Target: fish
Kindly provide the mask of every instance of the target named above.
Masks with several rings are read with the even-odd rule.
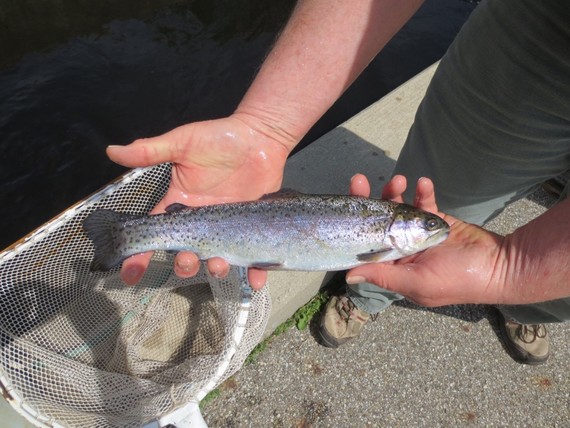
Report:
[[[191,207],[179,203],[168,206],[165,213],[152,215],[137,215],[102,209],[94,210],[83,220],[83,230],[94,244],[94,256],[91,266],[91,271],[109,271],[130,256],[148,251],[161,250],[170,252],[193,251],[201,261],[219,256],[232,265],[272,270],[335,271],[349,269],[366,263],[390,261],[417,253],[444,241],[449,233],[449,225],[439,216],[406,204],[379,199],[340,195],[312,195],[288,190],[265,195],[259,200]]]

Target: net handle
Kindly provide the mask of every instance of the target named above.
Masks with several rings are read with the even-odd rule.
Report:
[[[184,406],[160,418],[156,421],[151,422],[143,426],[142,428],[208,428],[206,423],[202,416],[198,402],[189,402]]]

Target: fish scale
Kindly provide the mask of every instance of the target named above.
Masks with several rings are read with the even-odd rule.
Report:
[[[193,207],[176,204],[170,206],[164,214],[139,216],[104,210],[95,210],[84,220],[84,230],[95,246],[95,255],[91,266],[92,270],[109,270],[131,255],[154,250],[181,251],[194,251],[201,260],[221,256],[233,265],[286,270],[344,270],[364,263],[393,260],[421,251],[443,241],[449,233],[449,226],[440,217],[405,204],[353,196],[329,195],[308,195],[285,190],[254,201]]]

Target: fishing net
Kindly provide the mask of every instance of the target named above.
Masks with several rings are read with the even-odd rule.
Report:
[[[82,221],[93,210],[103,208],[136,214],[146,213],[162,198],[170,179],[170,165],[132,171],[93,196],[73,207],[25,239],[0,254],[0,385],[3,395],[21,414],[38,426],[62,427],[125,427],[196,426],[194,419],[198,402],[211,390],[236,371],[263,334],[270,310],[270,299],[267,290],[252,292],[247,282],[245,270],[233,267],[227,279],[211,278],[203,267],[195,278],[179,279],[172,272],[173,255],[157,251],[142,282],[134,287],[126,287],[119,278],[117,268],[109,272],[95,273],[88,271],[94,249],[82,231]]]

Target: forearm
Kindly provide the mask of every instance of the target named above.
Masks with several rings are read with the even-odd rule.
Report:
[[[235,112],[247,119],[254,118],[262,132],[277,135],[292,149],[312,126],[340,96],[375,56],[421,5],[422,0],[300,0],[287,25],[263,64],[257,76]]]
[[[502,291],[504,303],[517,304],[532,303],[570,297],[570,198],[553,207],[541,216],[506,237],[500,253],[494,279]]]

